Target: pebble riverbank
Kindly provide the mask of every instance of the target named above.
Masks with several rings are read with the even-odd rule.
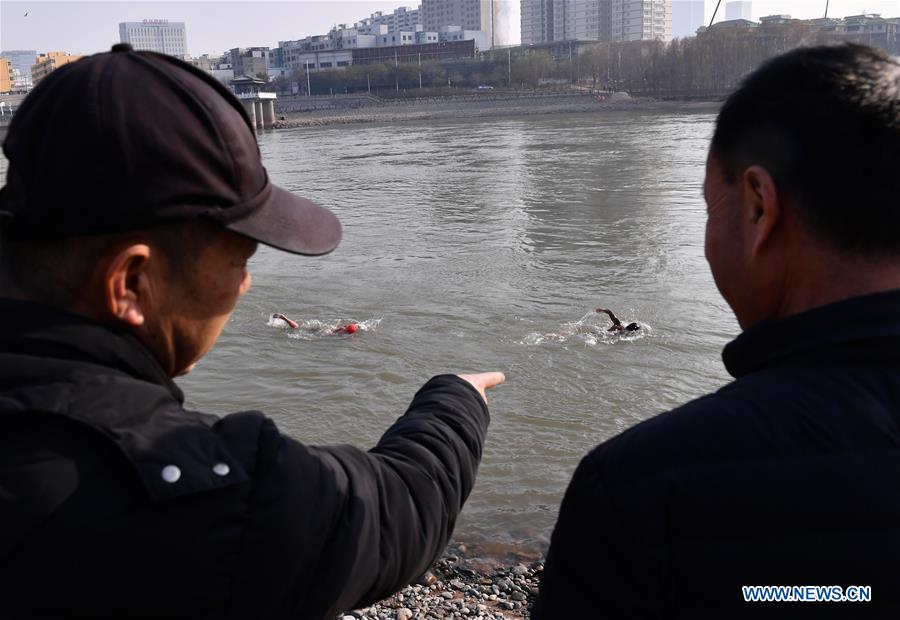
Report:
[[[437,619],[502,620],[522,620],[530,618],[529,609],[537,594],[543,567],[543,561],[524,564],[488,566],[470,563],[456,555],[447,555],[436,563],[429,572],[414,585],[410,585],[391,597],[371,606],[343,614],[337,620],[433,620]]]
[[[601,102],[592,97],[545,97],[530,99],[517,98],[505,100],[475,101],[460,102],[435,100],[413,105],[398,103],[383,106],[325,110],[297,113],[286,112],[281,119],[275,121],[274,128],[279,129],[369,123],[388,123],[452,119],[527,116],[551,114],[574,114],[625,111],[684,111],[716,109],[721,103],[715,102],[679,102],[633,99],[620,92],[611,99]]]

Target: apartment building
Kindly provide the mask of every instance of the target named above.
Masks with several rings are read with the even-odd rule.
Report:
[[[611,7],[611,42],[628,41],[655,40],[670,41],[672,37],[672,0],[612,0]]]
[[[626,41],[655,39],[670,40],[672,36],[672,0],[521,0],[521,36],[523,45],[535,45],[563,41]]]
[[[13,83],[12,86],[13,91],[22,92],[28,92],[33,86],[31,74],[31,68],[35,63],[37,58],[37,54],[36,50],[5,50],[0,53],[0,57],[7,59],[11,62],[11,70]]]
[[[35,87],[45,77],[57,68],[81,58],[81,55],[72,55],[59,51],[51,51],[44,54],[38,54],[35,64],[31,68],[32,81]]]
[[[510,13],[506,4],[513,0],[423,0],[420,9],[420,18],[425,31],[439,31],[449,26],[457,26],[464,31],[481,31],[485,33],[485,44],[482,49],[512,44],[511,37],[514,24],[510,24]]]
[[[0,57],[0,94],[3,94],[11,92],[13,88],[13,69],[11,61],[5,58]]]
[[[188,55],[186,39],[186,30],[184,22],[170,22],[164,19],[146,19],[140,22],[124,22],[119,24],[120,42],[131,44],[134,49],[158,52],[180,58],[184,58]]]
[[[422,24],[421,19],[420,9],[413,9],[405,7],[401,7],[390,13],[376,12],[357,23],[354,27],[362,34],[371,34],[379,27],[385,27],[387,31],[411,30],[415,30],[415,27]]]

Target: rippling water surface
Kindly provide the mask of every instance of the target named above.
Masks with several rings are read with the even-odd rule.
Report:
[[[638,422],[726,383],[719,350],[739,329],[716,290],[703,257],[705,210],[701,195],[704,158],[714,122],[711,114],[614,113],[592,115],[295,130],[261,134],[260,147],[272,180],[335,210],[345,224],[345,240],[334,254],[320,258],[296,257],[262,248],[251,262],[254,285],[239,305],[219,344],[192,375],[181,380],[192,407],[223,413],[252,407],[266,411],[284,431],[307,443],[349,443],[368,448],[403,410],[419,386],[435,373],[501,369],[509,382],[491,393],[492,422],[478,481],[457,528],[456,539],[472,544],[499,543],[535,550],[547,542],[565,486],[578,462],[589,448]],[[614,309],[624,322],[639,321],[646,329],[624,337],[608,336],[606,317],[587,314],[599,304]],[[316,327],[293,335],[269,322],[274,311]],[[327,327],[361,323],[366,329],[351,335],[329,335]]]

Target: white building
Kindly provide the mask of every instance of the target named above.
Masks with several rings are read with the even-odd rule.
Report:
[[[586,40],[591,41],[608,41],[610,37],[610,16],[611,0],[522,0],[521,5],[522,43],[526,45],[548,43],[556,41]]]
[[[171,22],[161,19],[151,19],[140,22],[125,22],[119,24],[119,33],[121,42],[130,44],[137,50],[153,51],[181,58],[188,56],[186,37],[186,30],[184,22]]]
[[[618,41],[660,40],[669,41],[672,37],[672,0],[612,0],[611,13],[611,41]]]
[[[494,46],[503,46],[512,44],[512,35],[514,24],[509,23],[510,17],[509,7],[503,5],[513,0],[423,0],[420,9],[420,18],[425,31],[440,32],[443,27],[457,26],[464,31],[481,31],[485,33],[486,46],[480,49],[489,49]]]
[[[711,17],[712,7],[715,3],[708,0],[672,0],[672,33],[674,37],[681,37],[694,36],[699,28],[709,25],[707,20]]]
[[[725,3],[725,20],[736,20],[741,19],[751,21],[751,2],[748,0],[736,0]]]
[[[627,41],[657,39],[667,41],[672,38],[672,0],[521,0],[521,36],[523,44],[530,45],[566,41]]]
[[[422,24],[420,16],[420,10],[403,7],[401,7],[390,13],[385,14],[379,11],[375,13],[355,24],[355,28],[364,34],[372,32],[375,27],[382,26],[386,26],[388,31],[405,30],[415,30],[415,27]]]

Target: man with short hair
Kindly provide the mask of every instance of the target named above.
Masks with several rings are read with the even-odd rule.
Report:
[[[705,251],[716,283],[744,331],[724,349],[723,360],[735,381],[718,391],[645,422],[600,445],[581,462],[563,499],[533,617],[545,620],[568,618],[686,618],[797,617],[900,618],[900,347],[900,63],[880,51],[857,45],[798,49],[770,61],[748,77],[721,109],[709,153],[704,191],[708,208]],[[767,593],[744,586],[801,586],[773,594],[794,602],[744,602]],[[823,598],[839,602],[845,595],[850,602],[808,603]]]
[[[54,71],[27,97],[14,119],[3,147],[10,166],[0,197],[0,559],[0,618],[333,618],[335,614],[383,598],[424,572],[445,546],[474,480],[488,424],[484,390],[504,381],[502,373],[434,377],[416,395],[409,408],[368,453],[349,446],[306,446],[284,435],[259,411],[221,417],[184,410],[182,393],[171,379],[190,371],[218,338],[238,299],[251,286],[246,264],[260,242],[297,254],[322,255],[336,248],[341,236],[340,222],[330,212],[269,183],[249,121],[239,102],[217,81],[180,61],[123,44]]]

